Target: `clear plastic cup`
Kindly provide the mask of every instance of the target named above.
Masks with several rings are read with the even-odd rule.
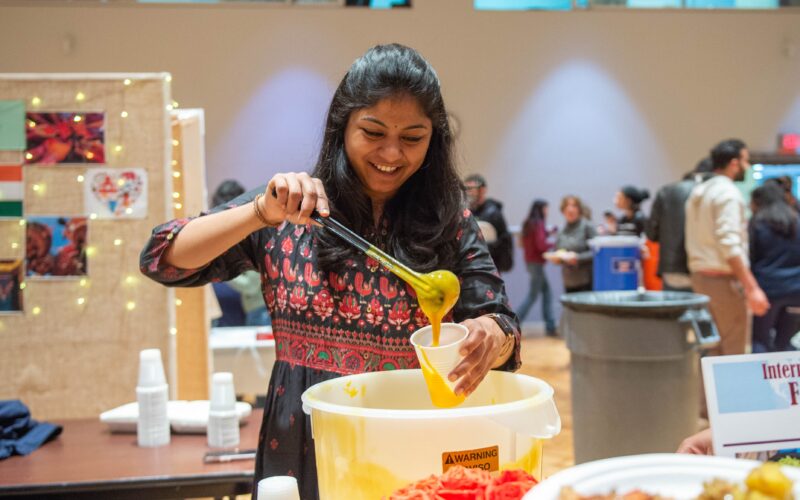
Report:
[[[140,352],[140,358],[139,375],[137,387],[143,388],[146,387],[156,387],[166,384],[166,379],[161,356],[160,349],[145,349]]]
[[[414,347],[428,387],[432,402],[436,406],[446,408],[459,405],[464,401],[464,397],[454,395],[454,389],[458,381],[452,382],[448,379],[448,375],[462,359],[459,351],[468,334],[468,330],[464,325],[453,323],[442,323],[438,346],[432,346],[432,326],[425,326],[411,335],[410,342]]]
[[[258,481],[258,500],[300,500],[298,485],[296,478],[289,476],[274,476]]]
[[[213,374],[212,379],[210,406],[210,411],[231,411],[235,410],[236,399],[232,372],[218,372]]]

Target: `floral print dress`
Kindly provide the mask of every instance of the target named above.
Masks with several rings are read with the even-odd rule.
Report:
[[[417,360],[409,340],[411,333],[428,324],[411,287],[368,257],[347,261],[339,272],[322,272],[317,263],[316,233],[325,229],[309,225],[283,224],[277,228],[266,228],[255,232],[200,269],[178,269],[163,262],[163,256],[175,237],[191,219],[177,219],[155,228],[141,255],[140,268],[145,275],[166,286],[199,286],[210,282],[227,281],[247,270],[257,270],[261,275],[263,295],[271,316],[276,348],[276,360],[269,383],[257,454],[255,480],[276,475],[292,475],[299,479],[301,499],[318,499],[315,457],[309,417],[302,411],[301,394],[312,385],[343,375],[384,370],[418,368]],[[463,211],[457,236],[460,248],[459,260],[453,271],[461,281],[461,296],[445,321],[461,321],[490,313],[505,314],[516,327],[514,353],[500,369],[515,370],[520,366],[518,321],[508,305],[503,282],[498,274],[474,219],[468,210]],[[248,203],[262,190],[253,190],[225,205],[213,209],[212,213]],[[379,230],[364,236],[380,247],[386,237],[386,225]]]

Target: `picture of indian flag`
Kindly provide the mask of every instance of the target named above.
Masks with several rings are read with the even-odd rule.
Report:
[[[21,218],[23,215],[23,204],[24,188],[21,165],[0,165],[0,218]]]

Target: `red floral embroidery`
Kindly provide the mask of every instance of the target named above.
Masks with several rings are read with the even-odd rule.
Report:
[[[282,241],[281,245],[281,249],[284,254],[287,255],[291,254],[294,248],[294,244],[292,239],[288,236]]]
[[[363,371],[364,365],[364,359],[359,353],[355,352],[351,352],[344,357],[343,361],[343,365],[349,372],[354,373],[358,373]]]
[[[390,284],[388,278],[384,276],[382,276],[379,281],[380,290],[381,294],[385,298],[390,300],[395,298],[398,293],[397,287]]]
[[[270,280],[276,280],[280,274],[280,270],[278,265],[273,263],[272,256],[268,253],[265,257],[265,271]]]
[[[330,285],[335,291],[340,292],[347,288],[347,274],[341,276],[334,272],[329,273],[329,279]]]
[[[272,285],[268,281],[264,285],[264,297],[265,303],[268,309],[274,310],[276,305],[275,296],[275,291]]]
[[[384,318],[384,308],[380,301],[377,297],[373,297],[368,304],[365,315],[365,318],[368,323],[372,325],[376,325],[382,322]]]
[[[409,306],[406,300],[397,300],[391,308],[388,314],[388,323],[393,326],[399,328],[403,325],[407,325],[410,320],[410,313]]]
[[[269,444],[270,448],[274,451],[278,448],[279,444],[278,440],[274,438],[269,442]]]
[[[428,318],[422,310],[421,308],[417,308],[414,315],[414,323],[418,326],[416,327],[421,327],[425,326],[429,324]]]
[[[358,299],[352,294],[348,293],[343,298],[340,303],[337,313],[349,323],[353,320],[358,319],[361,315],[361,310]]]
[[[276,300],[277,308],[282,311],[287,308],[288,300],[288,294],[286,286],[284,281],[280,281],[278,285],[277,294]]]
[[[307,284],[312,287],[316,287],[320,285],[320,276],[318,272],[314,272],[314,265],[310,262],[306,262],[304,269],[304,279]]]
[[[373,290],[372,285],[372,280],[370,279],[365,284],[363,273],[357,272],[355,276],[355,289],[361,297],[371,295]]]
[[[306,289],[304,285],[299,284],[293,287],[290,299],[290,307],[296,311],[300,312],[305,311],[308,307],[308,302],[306,294]]]
[[[312,301],[312,307],[315,313],[320,319],[325,320],[331,316],[334,308],[334,301],[330,292],[326,289],[321,289],[314,297]]]
[[[297,278],[297,267],[293,266],[291,260],[288,258],[283,258],[283,271],[284,277],[288,283],[294,283]]]

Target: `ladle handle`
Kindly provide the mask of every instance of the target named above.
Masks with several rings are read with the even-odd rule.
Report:
[[[366,254],[376,259],[386,268],[391,272],[408,282],[418,291],[422,290],[430,292],[431,288],[430,284],[415,271],[411,269],[376,247],[341,223],[332,217],[322,217],[316,209],[311,214],[310,218]],[[274,198],[277,196],[276,190],[273,188],[271,194]]]
[[[372,246],[370,243],[332,217],[322,217],[315,209],[310,216],[311,219],[325,227],[344,240],[365,253],[369,251]]]
[[[363,238],[332,217],[322,217],[315,209],[311,214],[310,218],[352,245],[380,262],[383,266],[403,279],[407,280],[415,289],[430,290],[430,286],[416,271],[412,270],[378,248],[371,244]]]

